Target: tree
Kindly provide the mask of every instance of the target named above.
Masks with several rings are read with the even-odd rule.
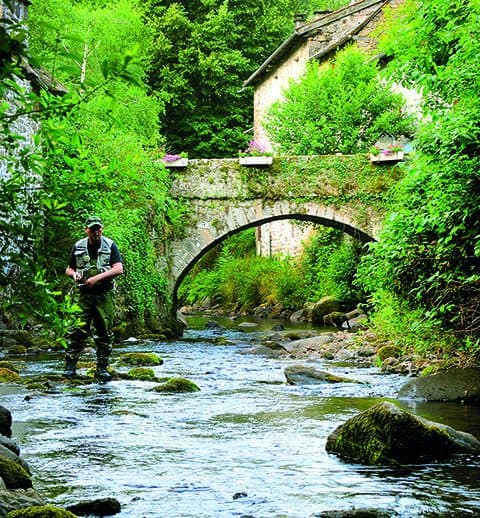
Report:
[[[460,0],[452,2],[445,0],[418,2],[411,0],[392,21],[382,48],[394,58],[391,68],[392,76],[423,91],[425,119],[418,134],[416,157],[409,169],[409,173],[398,189],[396,201],[379,243],[375,245],[362,279],[373,293],[388,292],[409,303],[411,308],[422,308],[422,321],[439,325],[443,332],[452,331],[467,344],[474,344],[474,351],[479,349],[478,334],[480,330],[480,211],[478,202],[480,189],[479,169],[480,101],[478,94],[480,86],[478,70],[480,63],[480,6],[477,1]]]
[[[153,91],[158,92],[165,104],[165,114],[161,118],[161,132],[166,138],[168,151],[177,153],[185,150],[192,157],[230,157],[243,149],[250,138],[248,132],[253,125],[252,92],[241,85],[250,75],[287,36],[293,30],[293,12],[306,12],[308,6],[316,3],[297,0],[275,0],[231,2],[227,0],[195,1],[186,0],[173,3],[166,0],[149,0],[146,5],[148,25],[154,36],[151,66],[149,70],[149,83]]]
[[[32,262],[25,264],[23,290],[18,294],[26,321],[40,319],[60,335],[66,330],[68,305],[64,305],[66,288],[63,273],[72,241],[81,231],[86,214],[94,212],[104,216],[111,234],[121,246],[129,273],[122,280],[126,288],[124,294],[126,307],[134,309],[126,317],[138,327],[154,322],[157,300],[166,294],[165,279],[156,267],[157,255],[149,233],[154,228],[157,236],[167,228],[166,219],[175,220],[175,210],[168,200],[168,173],[155,159],[154,151],[158,144],[158,115],[162,107],[157,98],[149,95],[143,81],[148,34],[143,30],[141,14],[135,4],[123,1],[110,4],[51,0],[39,0],[30,10],[31,46],[30,60],[49,68],[65,85],[69,93],[59,100],[43,91],[38,95],[29,94],[21,99],[24,110],[41,119],[41,130],[37,138],[42,148],[30,148],[30,154],[38,159],[35,171],[39,179],[36,200],[39,208],[34,228],[29,230],[40,242]],[[6,196],[2,189],[1,202],[5,204]]]

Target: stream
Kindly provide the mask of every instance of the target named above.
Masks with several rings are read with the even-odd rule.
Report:
[[[0,403],[11,411],[13,418],[13,436],[32,471],[34,487],[51,502],[61,506],[104,497],[116,497],[123,507],[119,517],[143,518],[211,517],[302,518],[315,516],[324,511],[369,508],[385,510],[392,516],[410,517],[431,516],[480,516],[480,458],[473,456],[458,456],[444,462],[398,467],[372,467],[346,462],[325,452],[326,436],[349,418],[382,400],[390,400],[423,417],[447,424],[480,437],[480,411],[478,407],[456,404],[395,401],[396,392],[407,379],[403,376],[381,374],[378,369],[341,366],[327,362],[274,358],[245,353],[264,336],[258,331],[238,332],[238,322],[220,322],[231,327],[220,332],[230,343],[217,345],[218,331],[205,329],[205,318],[191,318],[191,326],[179,340],[126,343],[114,347],[113,362],[123,352],[148,351],[159,353],[165,364],[154,368],[156,376],[182,376],[195,382],[202,391],[188,394],[162,394],[149,390],[158,383],[126,380],[78,386],[63,386],[46,394],[35,393],[19,386],[2,386]],[[287,385],[284,373],[286,366],[307,362],[318,368],[367,382],[361,385],[349,383],[330,385]],[[58,373],[63,367],[63,355],[58,353],[45,353],[38,357],[26,359],[21,371],[24,375]],[[260,329],[271,329],[272,322],[266,321]]]

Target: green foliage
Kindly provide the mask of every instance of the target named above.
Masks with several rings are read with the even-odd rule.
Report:
[[[239,149],[244,149],[249,138],[245,134],[253,125],[252,94],[251,89],[242,89],[242,84],[293,30],[293,14],[299,12],[306,12],[324,6],[326,2],[293,0],[267,0],[260,3],[254,0],[245,0],[236,3],[220,0],[206,2],[183,0],[173,3],[167,0],[148,0],[145,5],[147,24],[154,36],[153,44],[151,48],[152,60],[149,72],[149,84],[154,91],[158,92],[165,104],[165,114],[161,119],[161,131],[167,138],[167,152],[188,151],[190,157],[232,157]]]
[[[377,289],[370,301],[377,310],[370,315],[368,325],[370,330],[374,332],[380,342],[393,343],[403,354],[411,352],[424,356],[430,354],[438,356],[447,355],[458,349],[458,342],[452,334],[446,333],[439,328],[438,323],[427,317],[425,308],[419,307],[412,309],[405,299],[396,296],[389,290]]]
[[[22,77],[22,70],[13,63],[2,68],[2,95],[7,91],[17,100],[11,107],[6,103],[0,104],[0,121],[2,125],[2,148],[7,151],[0,203],[0,228],[2,236],[15,236],[15,240],[0,239],[0,250],[7,265],[0,273],[0,284],[9,286],[0,299],[2,310],[15,310],[17,322],[24,325],[40,320],[61,339],[76,317],[76,307],[70,295],[70,284],[63,274],[72,243],[82,236],[85,216],[93,212],[100,214],[106,222],[106,233],[117,241],[124,257],[126,273],[120,283],[129,321],[137,327],[155,322],[158,302],[166,297],[166,280],[157,267],[159,242],[172,223],[179,220],[179,210],[168,199],[169,173],[155,159],[153,148],[158,145],[158,115],[163,109],[157,98],[148,94],[143,78],[149,40],[142,28],[142,20],[136,4],[124,1],[101,5],[55,0],[39,0],[30,9],[30,42],[34,58],[22,47],[22,56],[48,67],[65,85],[69,93],[59,98],[46,89],[35,94],[13,80],[13,72]],[[27,141],[18,134],[17,121],[22,120],[23,114],[28,114],[29,119],[42,121],[37,143]],[[42,156],[37,152],[41,144]]]
[[[382,134],[402,135],[410,135],[413,128],[413,120],[403,111],[404,99],[398,94],[394,94],[388,85],[383,84],[378,77],[378,69],[362,52],[352,47],[338,52],[335,61],[321,67],[316,63],[311,63],[302,79],[292,83],[284,95],[286,100],[273,104],[264,122],[267,131],[281,153],[296,155],[366,152]]]
[[[146,86],[142,84],[145,55],[149,42],[142,30],[141,15],[133,3],[125,1],[100,7],[90,5],[46,0],[32,9],[31,18],[33,46],[42,61],[57,69],[59,75],[73,91],[78,87],[84,94],[83,102],[65,118],[51,118],[42,125],[43,148],[47,163],[42,182],[51,199],[62,200],[61,213],[45,210],[46,217],[56,219],[56,232],[47,232],[44,240],[46,249],[50,250],[49,271],[55,275],[64,270],[71,242],[81,237],[85,215],[93,212],[102,215],[106,223],[106,233],[117,241],[124,259],[126,275],[120,281],[128,310],[128,319],[137,328],[155,321],[156,305],[166,292],[166,279],[156,266],[158,251],[149,236],[165,227],[166,214],[172,208],[167,199],[168,177],[166,170],[153,159],[152,149],[158,142],[158,116],[162,106],[155,97],[148,95]],[[63,227],[65,239],[58,242],[58,227]],[[68,24],[64,23],[64,6],[71,14]],[[55,31],[44,30],[46,26],[55,27]],[[63,45],[67,53],[59,52]]]
[[[372,293],[387,291],[405,302],[414,312],[412,318],[418,325],[438,326],[447,334],[453,332],[473,351],[478,350],[478,333],[480,329],[480,278],[478,271],[480,252],[480,239],[478,198],[480,189],[479,158],[480,104],[478,94],[480,83],[478,72],[480,61],[479,19],[480,9],[478,2],[440,0],[436,2],[407,2],[402,15],[392,19],[384,47],[387,52],[396,56],[391,73],[409,85],[415,84],[424,90],[424,109],[428,116],[419,131],[416,159],[412,162],[405,180],[399,185],[392,213],[387,220],[380,242],[373,247],[373,256],[364,262],[360,279]]]
[[[353,287],[352,282],[357,262],[361,251],[358,244],[344,236],[342,232],[326,228],[319,228],[317,233],[305,247],[302,256],[297,258],[281,257],[256,257],[252,231],[240,233],[226,241],[215,261],[214,266],[200,268],[187,277],[181,286],[179,297],[184,303],[193,304],[209,298],[216,304],[250,310],[263,303],[280,303],[285,307],[293,309],[301,307],[307,301],[315,301],[327,295],[332,295],[343,301],[346,306],[353,305],[359,300],[358,288]],[[241,243],[251,244],[242,249]]]

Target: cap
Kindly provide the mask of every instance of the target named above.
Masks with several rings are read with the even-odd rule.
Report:
[[[97,225],[103,227],[103,223],[100,217],[96,216],[91,216],[87,218],[86,223],[86,227],[91,228]]]

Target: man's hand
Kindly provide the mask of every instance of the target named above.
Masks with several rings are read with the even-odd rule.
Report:
[[[72,277],[75,282],[76,282],[80,281],[82,278],[82,274],[80,272],[74,271]]]

